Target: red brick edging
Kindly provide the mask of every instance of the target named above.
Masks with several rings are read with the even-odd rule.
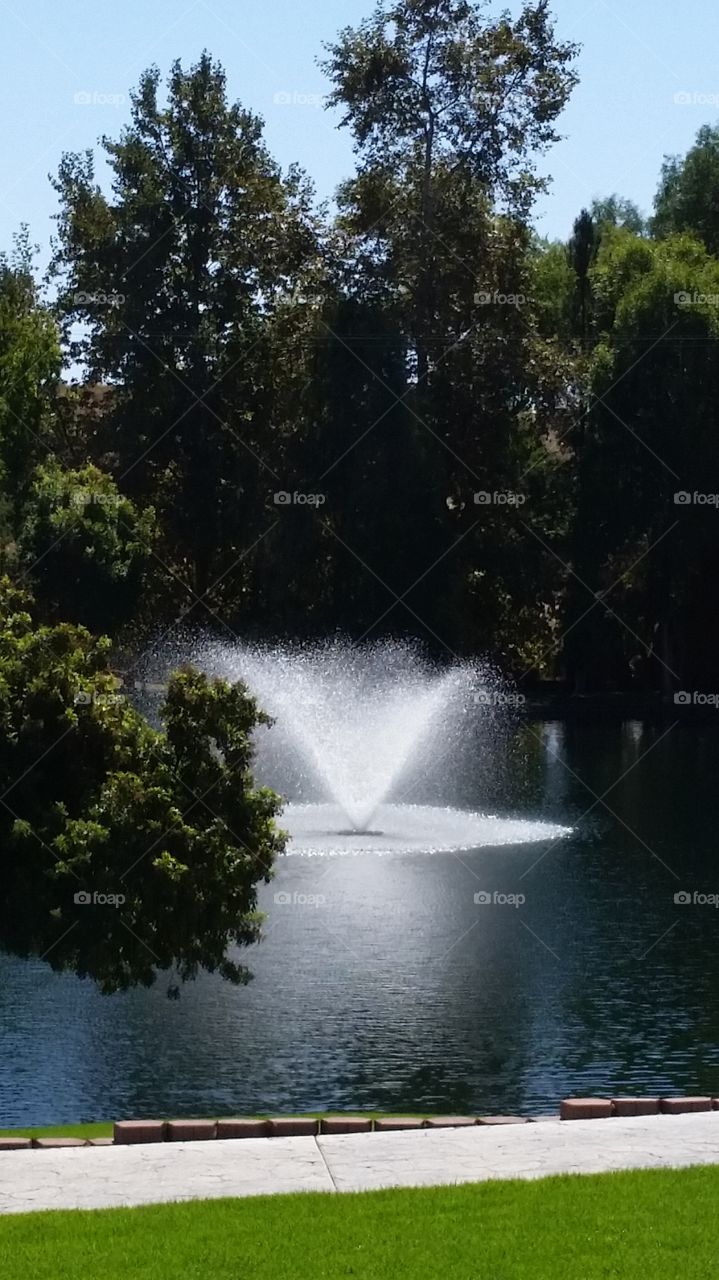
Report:
[[[569,1120],[658,1115],[672,1115],[719,1110],[719,1097],[703,1096],[677,1097],[590,1097],[565,1099],[561,1102],[559,1116],[526,1117],[512,1116],[434,1116],[427,1117],[391,1116],[376,1118],[359,1115],[337,1115],[320,1118],[302,1117],[247,1118],[152,1120],[123,1120],[114,1123],[114,1138],[31,1138],[22,1136],[0,1137],[0,1152],[9,1150],[122,1145],[221,1139],[268,1138],[283,1136],[306,1136],[520,1124],[554,1119]]]
[[[666,1114],[679,1114],[719,1110],[719,1098],[708,1096],[684,1096],[680,1097],[599,1098],[591,1097],[565,1099],[560,1106],[560,1119],[565,1120],[588,1119]]]

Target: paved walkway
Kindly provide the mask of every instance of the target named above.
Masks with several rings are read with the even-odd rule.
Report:
[[[0,1153],[0,1212],[8,1213],[47,1209],[91,1209],[173,1201],[307,1191],[335,1192],[459,1183],[511,1178],[533,1178],[562,1173],[594,1173],[630,1168],[658,1168],[719,1163],[719,1112],[698,1114],[566,1122],[552,1121],[524,1125],[310,1137],[230,1140],[136,1146],[21,1151]]]

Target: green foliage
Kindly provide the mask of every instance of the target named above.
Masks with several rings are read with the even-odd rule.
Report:
[[[91,464],[77,470],[65,471],[54,458],[37,468],[25,505],[17,540],[20,563],[25,575],[34,581],[41,604],[53,618],[68,618],[94,630],[115,629],[138,614],[150,571],[159,565],[152,555],[158,532],[152,507],[140,512],[130,499],[120,494],[112,478]]]
[[[686,158],[666,161],[651,226],[632,202],[614,193],[581,211],[566,245],[540,243],[529,226],[533,202],[545,185],[537,161],[556,139],[560,114],[576,81],[574,46],[558,38],[546,3],[526,3],[511,15],[468,0],[389,0],[325,48],[330,97],[355,143],[356,170],[341,186],[332,222],[296,167],[283,174],[266,148],[260,118],[228,99],[224,71],[206,53],[190,68],[175,63],[164,87],[156,69],[141,76],[127,129],[101,144],[113,179],[109,192],[98,182],[93,154],[64,156],[59,173],[58,307],[68,352],[86,363],[91,385],[62,396],[51,412],[48,376],[25,384],[31,407],[63,465],[9,438],[0,503],[3,563],[29,571],[46,617],[71,619],[117,637],[172,618],[263,633],[407,631],[442,649],[482,651],[516,671],[590,670],[600,683],[621,683],[635,642],[656,658],[658,638],[706,584],[713,558],[703,532],[684,512],[676,561],[650,552],[676,488],[714,472],[711,348],[716,336],[715,271],[719,130],[705,127]],[[54,335],[32,284],[26,240],[6,277],[9,362],[26,369],[29,324]],[[616,581],[636,641],[622,635],[596,597]],[[74,509],[73,486],[96,486],[104,500]],[[320,495],[317,506],[275,503],[277,491]],[[687,633],[679,645],[690,664],[708,666]],[[669,621],[658,598],[662,578],[670,584]],[[475,493],[514,495],[510,502],[477,503]],[[679,556],[696,557],[682,586]],[[570,640],[557,657],[557,637],[569,627]]]
[[[582,210],[573,227],[573,232],[567,248],[569,262],[575,276],[574,307],[577,328],[581,345],[584,350],[587,346],[589,337],[590,311],[590,285],[589,272],[599,247],[599,230],[592,217],[586,210]]]
[[[635,204],[631,201],[614,194],[603,199],[596,199],[592,201],[589,212],[595,225],[599,228],[600,235],[602,228],[606,225],[624,228],[636,235],[644,235],[647,230],[647,220]]]
[[[531,157],[557,140],[554,125],[577,78],[570,68],[577,47],[556,42],[546,4],[526,4],[513,22],[506,13],[493,20],[484,18],[484,5],[461,0],[398,0],[390,5],[381,5],[357,28],[342,31],[323,65],[334,85],[329,101],[344,110],[343,122],[353,133],[365,172],[379,170],[405,180],[415,169],[427,177],[432,166],[463,174],[526,208],[528,189],[539,184],[530,180]]]
[[[34,465],[44,455],[47,448],[46,430],[49,409],[60,373],[61,359],[59,337],[56,326],[46,308],[41,304],[33,274],[33,250],[25,229],[16,237],[14,253],[9,257],[0,254],[0,492],[6,493],[6,521],[16,514]]]
[[[0,946],[17,954],[43,956],[54,968],[92,977],[106,993],[153,982],[158,970],[172,971],[179,980],[190,979],[203,967],[238,983],[249,975],[227,949],[257,941],[261,922],[256,911],[256,884],[269,876],[284,840],[273,825],[280,802],[271,792],[253,787],[250,732],[265,719],[243,687],[209,680],[189,668],[172,678],[163,711],[164,731],[154,730],[124,697],[107,666],[110,643],[72,625],[37,625],[29,598],[5,580],[0,581],[0,859]]]
[[[103,146],[113,178],[113,197],[105,196],[96,180],[92,155],[65,155],[56,183],[61,205],[55,272],[61,287],[58,307],[66,326],[82,320],[86,335],[71,350],[86,361],[93,377],[120,384],[111,412],[113,440],[126,491],[155,505],[164,528],[168,553],[192,589],[202,594],[253,543],[277,469],[275,442],[286,402],[275,388],[275,322],[287,297],[310,283],[317,266],[317,230],[310,187],[296,168],[284,177],[264,146],[260,118],[227,100],[224,71],[205,54],[193,68],[172,67],[163,104],[158,71],[145,72],[132,99],[132,121],[119,140],[104,139]],[[236,568],[235,593],[242,591],[244,566]]]
[[[557,42],[545,5],[527,5],[516,19],[487,20],[480,5],[458,0],[429,5],[406,1],[341,34],[326,63],[358,150],[358,174],[341,190],[336,227],[322,227],[307,182],[295,169],[283,177],[264,146],[259,119],[226,101],[224,73],[206,54],[190,70],[174,65],[162,104],[158,72],[145,73],[133,98],[132,122],[120,139],[103,141],[114,179],[112,199],[102,194],[91,157],[65,156],[58,176],[60,244],[54,268],[61,284],[60,311],[67,323],[83,320],[87,330],[75,353],[87,360],[92,376],[115,383],[104,442],[114,452],[106,464],[132,498],[155,507],[174,587],[167,610],[191,609],[195,620],[290,631],[344,628],[359,635],[378,625],[417,633],[439,645],[509,644],[502,622],[529,564],[552,597],[557,577],[540,571],[545,552],[521,553],[518,512],[477,512],[472,496],[490,476],[497,488],[517,488],[526,464],[540,483],[537,511],[557,471],[544,442],[564,428],[563,357],[535,324],[529,298],[527,211],[541,183],[533,173],[535,157],[553,142],[557,117],[574,83],[572,46]],[[322,492],[323,504],[315,522],[306,509],[276,510],[273,491]],[[494,605],[473,606],[478,560]],[[522,296],[522,305],[483,305],[483,291]]]
[[[558,242],[539,241],[532,245],[532,254],[530,264],[532,297],[537,307],[537,322],[543,335],[549,338],[559,338],[568,349],[576,336],[576,319],[574,309],[574,299],[576,287],[576,276],[565,244]]]
[[[528,211],[541,184],[533,172],[534,157],[553,141],[556,119],[574,83],[572,46],[557,42],[545,5],[526,6],[515,20],[487,18],[481,5],[452,0],[436,4],[403,1],[378,10],[356,29],[343,30],[324,64],[335,86],[330,98],[354,136],[359,172],[339,190],[339,230],[353,268],[350,285],[359,304],[372,308],[371,325],[387,345],[386,370],[393,355],[404,358],[403,417],[395,411],[390,428],[401,441],[390,472],[395,482],[395,505],[405,504],[403,549],[387,572],[397,593],[411,592],[412,617],[393,610],[391,622],[421,631],[430,642],[472,649],[489,642],[497,654],[518,658],[524,646],[510,636],[508,599],[516,599],[526,572],[533,576],[534,617],[542,630],[556,580],[539,540],[526,540],[526,523],[541,522],[542,494],[555,475],[545,442],[560,429],[565,406],[558,391],[560,356],[538,331],[530,298]],[[380,564],[387,531],[378,523],[363,539],[361,561]],[[513,505],[478,507],[473,493],[495,489],[521,493]],[[380,354],[366,348],[356,382],[378,367]],[[528,503],[523,476],[531,466],[538,502]],[[396,359],[393,379],[384,374],[383,386],[401,386]],[[359,456],[370,451],[360,434]]]
[[[663,164],[659,188],[655,200],[655,213],[652,222],[653,234],[660,238],[683,232],[689,232],[698,236],[709,252],[715,255],[719,252],[719,126],[704,126],[698,132],[695,144],[684,157],[667,157]]]
[[[604,235],[591,275],[599,340],[593,353],[590,385],[592,406],[580,460],[575,566],[567,613],[573,626],[566,650],[571,669],[590,671],[595,682],[625,680],[629,661],[637,657],[649,683],[670,688],[683,676],[689,687],[702,687],[714,669],[713,641],[718,623],[711,585],[718,570],[714,507],[675,502],[675,493],[719,493],[719,456],[714,425],[718,381],[714,354],[719,333],[719,264],[698,240],[686,235],[653,242],[617,228]],[[610,591],[613,616],[593,594]]]

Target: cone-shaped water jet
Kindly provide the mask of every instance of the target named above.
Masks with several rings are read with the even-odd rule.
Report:
[[[567,835],[569,828],[542,822],[507,819],[461,810],[414,803],[424,780],[452,776],[472,721],[495,716],[503,698],[489,672],[469,662],[442,669],[422,658],[409,644],[388,641],[361,647],[335,641],[313,646],[258,646],[203,644],[192,658],[210,674],[245,682],[275,723],[258,746],[258,772],[263,780],[294,800],[286,808],[282,823],[290,832],[289,854],[443,851],[522,843]]]

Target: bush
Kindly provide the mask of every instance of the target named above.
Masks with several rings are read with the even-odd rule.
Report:
[[[0,947],[18,955],[44,957],[53,968],[93,978],[105,993],[153,983],[158,970],[173,970],[180,982],[193,977],[202,968],[238,983],[248,980],[247,970],[228,955],[228,948],[258,941],[261,921],[256,909],[257,882],[270,879],[274,858],[284,848],[284,837],[274,823],[281,803],[275,793],[254,786],[251,770],[253,728],[267,720],[243,685],[212,681],[189,667],[171,678],[162,713],[164,730],[153,729],[120,692],[108,666],[110,642],[72,624],[35,625],[32,600],[4,578],[0,586]]]

